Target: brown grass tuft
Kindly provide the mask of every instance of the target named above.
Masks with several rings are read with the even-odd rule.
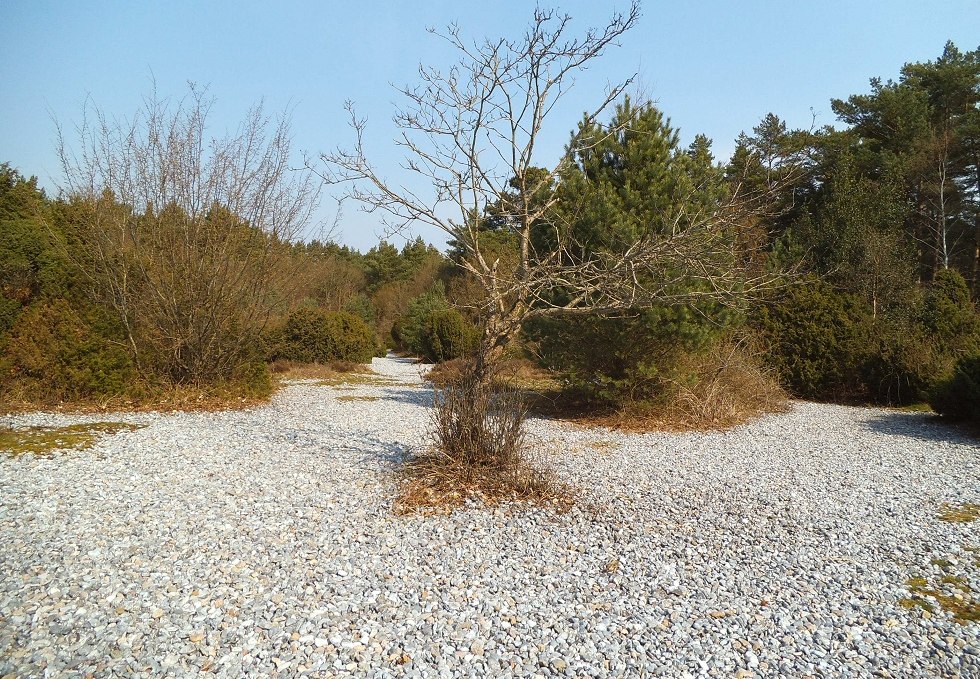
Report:
[[[697,377],[693,385],[676,383],[676,398],[663,409],[666,419],[681,428],[700,429],[727,429],[767,413],[786,411],[787,397],[772,373],[763,368],[756,354],[742,342],[731,341],[724,344],[716,351],[693,358],[689,372]]]
[[[471,364],[455,364],[451,379],[436,391],[432,413],[432,447],[408,460],[402,467],[400,495],[395,504],[396,513],[444,509],[449,510],[473,498],[491,505],[506,500],[528,501],[562,507],[570,503],[570,492],[554,481],[552,473],[531,459],[525,437],[526,404],[518,390],[501,385],[498,379],[479,379]]]
[[[422,378],[430,381],[437,387],[445,387],[458,381],[462,376],[467,364],[466,359],[459,358],[435,364]]]
[[[247,393],[235,385],[210,385],[206,387],[195,385],[175,385],[167,387],[146,387],[125,395],[60,401],[40,400],[9,393],[0,398],[0,413],[11,414],[34,412],[41,410],[69,414],[96,414],[116,412],[147,412],[168,411],[213,412],[248,409],[268,403],[268,396],[259,396]]]
[[[502,361],[494,370],[493,380],[496,385],[515,389],[525,393],[553,391],[561,387],[555,373],[539,366],[532,361],[524,358],[514,358]],[[439,388],[453,383],[463,376],[471,362],[461,358],[438,363],[423,376]]]

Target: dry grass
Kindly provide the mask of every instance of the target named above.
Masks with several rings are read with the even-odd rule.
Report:
[[[348,387],[356,385],[374,385],[395,386],[394,382],[376,373],[367,364],[359,364],[346,361],[334,361],[328,364],[316,364],[300,363],[289,361],[275,361],[270,367],[278,386],[281,387],[296,381],[303,381],[317,386]]]
[[[189,411],[212,412],[247,409],[268,403],[269,396],[242,395],[242,391],[233,387],[202,387],[194,385],[178,385],[165,388],[159,387],[145,390],[142,394],[61,401],[54,401],[20,398],[15,394],[4,394],[0,401],[0,413],[13,414],[35,412],[40,410],[68,414],[99,414],[115,412]]]
[[[561,388],[561,383],[556,374],[539,366],[527,359],[518,358],[503,360],[494,370],[494,383],[500,386],[512,388],[524,392],[545,393],[555,391]],[[469,364],[465,359],[454,359],[433,366],[424,377],[440,388],[457,381],[464,374]]]
[[[937,518],[942,521],[949,523],[970,523],[980,519],[980,504],[974,503],[965,503],[952,505],[947,503],[942,505],[940,512]]]
[[[677,384],[676,397],[664,409],[667,420],[677,426],[692,429],[726,429],[771,412],[786,411],[787,397],[772,373],[762,368],[757,356],[742,343],[731,342],[722,345],[718,351],[694,358],[689,371],[698,377],[693,385]]]
[[[574,503],[571,489],[554,481],[551,473],[527,461],[516,467],[470,467],[447,464],[444,456],[435,451],[427,451],[406,461],[402,467],[398,496],[394,504],[394,512],[399,515],[418,513],[422,514],[448,512],[473,499],[490,507],[505,502],[527,502],[564,511]]]
[[[438,388],[445,387],[458,381],[461,377],[467,365],[466,360],[459,358],[435,364],[422,378],[430,381]]]
[[[285,361],[278,361],[270,365],[273,380],[271,393],[263,396],[244,394],[242,388],[233,384],[200,386],[191,384],[166,387],[144,385],[135,387],[130,395],[66,401],[62,402],[39,400],[30,394],[22,394],[9,390],[0,396],[0,413],[11,414],[34,412],[40,410],[70,414],[98,414],[112,412],[189,411],[215,412],[246,409],[266,404],[273,393],[293,380],[318,380],[317,384],[329,385],[348,384],[395,384],[386,382],[366,365],[343,361],[334,361],[327,365],[297,363]]]
[[[655,402],[647,401],[623,402],[615,406],[598,403],[579,392],[566,388],[558,375],[524,359],[512,359],[502,362],[495,376],[496,385],[520,391],[530,411],[537,415],[562,420],[589,427],[597,426],[625,431],[680,431],[728,429],[768,413],[786,411],[788,402],[787,396],[772,372],[764,369],[759,359],[760,353],[746,340],[730,340],[710,353],[685,357],[677,372],[692,379],[674,381],[667,384],[662,398]],[[458,381],[465,370],[466,362],[458,359],[435,365],[425,377],[440,388]]]
[[[471,499],[493,504],[503,501],[527,501],[563,508],[572,502],[570,490],[555,482],[551,472],[531,459],[525,436],[526,405],[520,391],[501,384],[501,379],[480,380],[466,364],[457,364],[452,375],[442,388],[437,389],[432,414],[432,447],[408,460],[401,468],[400,493],[394,507],[397,513],[449,510]]]
[[[560,388],[540,390],[532,396],[532,410],[538,414],[572,422],[581,426],[606,428],[632,432],[724,430],[741,424],[768,413],[785,411],[788,406],[787,396],[772,372],[763,368],[756,352],[745,342],[730,341],[710,353],[686,356],[676,368],[679,375],[686,375],[689,379],[676,379],[666,384],[662,397],[656,401],[628,401],[613,405],[597,404],[581,393]]]

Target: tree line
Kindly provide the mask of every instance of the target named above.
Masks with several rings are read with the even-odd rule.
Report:
[[[481,368],[518,355],[555,370],[569,390],[604,408],[653,408],[683,399],[717,399],[726,388],[750,399],[773,374],[793,395],[828,400],[901,404],[924,400],[952,381],[977,389],[980,328],[975,301],[980,291],[980,50],[964,52],[950,42],[934,61],[905,64],[897,81],[872,80],[870,91],[831,102],[840,125],[793,130],[772,113],[739,139],[732,158],[719,163],[704,135],[682,148],[678,131],[657,105],[623,96],[630,79],[607,93],[570,134],[566,152],[551,168],[535,164],[534,143],[548,116],[548,90],[605,50],[637,20],[630,12],[580,39],[567,38],[561,16],[539,10],[522,41],[469,45],[453,31],[445,37],[467,55],[468,80],[423,70],[424,87],[404,89],[408,104],[398,115],[413,170],[432,181],[434,200],[398,194],[374,169],[360,146],[323,155],[323,166],[290,171],[288,123],[253,109],[237,132],[213,141],[207,137],[208,96],[195,89],[177,103],[150,96],[141,112],[123,125],[95,111],[72,144],[62,139],[63,191],[53,198],[7,163],[0,168],[0,381],[4,404],[152,397],[161,390],[184,386],[260,396],[271,390],[269,364],[278,361],[365,360],[392,348],[440,361],[472,355]],[[297,237],[316,204],[321,178],[351,185],[350,195],[379,212],[394,232],[421,221],[442,228],[451,241],[445,254],[413,237],[399,247],[384,240],[364,254],[331,242],[300,242]],[[487,167],[488,149],[509,162]],[[459,216],[446,218],[445,204],[455,204]],[[352,110],[358,141],[365,128]]]

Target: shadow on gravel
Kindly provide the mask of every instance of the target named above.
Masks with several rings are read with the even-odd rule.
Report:
[[[896,436],[900,436],[933,442],[945,442],[949,443],[976,446],[980,441],[966,430],[944,421],[936,415],[896,412],[887,412],[876,415],[866,422],[866,426],[871,432]]]
[[[428,388],[409,389],[403,388],[394,388],[388,387],[384,389],[384,394],[380,399],[413,405],[428,407],[432,406],[433,402],[433,394],[432,389]]]
[[[386,356],[386,360],[405,365],[422,365],[422,362],[418,358],[407,356],[398,356],[390,352]]]
[[[404,462],[409,450],[408,446],[398,441],[386,441],[370,436],[352,436],[347,444],[343,448],[348,452],[359,456],[356,465],[360,467],[370,468],[379,463],[384,467],[396,467]]]

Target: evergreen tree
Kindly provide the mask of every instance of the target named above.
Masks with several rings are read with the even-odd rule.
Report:
[[[728,197],[723,169],[714,163],[709,140],[700,134],[687,150],[680,147],[679,134],[660,110],[649,103],[637,106],[627,97],[617,108],[608,125],[581,123],[569,146],[575,154],[558,187],[558,225],[573,257],[587,258],[597,254],[625,252],[641,239],[684,231]],[[672,377],[678,352],[701,350],[710,344],[734,318],[728,309],[714,303],[697,303],[685,305],[639,305],[615,316],[592,314],[544,320],[529,324],[527,330],[546,362],[566,372],[578,386],[586,389],[595,397],[608,401],[653,399]],[[554,290],[556,297],[563,295],[561,288]]]
[[[980,194],[980,173],[977,168],[980,131],[980,50],[963,53],[952,43],[947,43],[941,57],[934,61],[905,64],[898,82],[871,79],[871,94],[853,95],[846,100],[834,100],[831,105],[841,120],[851,126],[856,146],[862,147],[863,172],[870,176],[900,178],[908,208],[905,226],[911,239],[918,243],[920,277],[928,281],[942,268],[957,267],[971,282],[975,293],[978,285],[978,257],[980,253],[980,224],[977,207]]]
[[[880,311],[908,302],[915,283],[914,247],[901,228],[908,212],[898,181],[886,176],[878,180],[857,174],[853,157],[845,153],[830,169],[824,184],[807,211],[794,228],[790,237],[800,239],[804,243],[816,272],[835,283],[840,290],[858,294],[869,306],[875,318]]]

